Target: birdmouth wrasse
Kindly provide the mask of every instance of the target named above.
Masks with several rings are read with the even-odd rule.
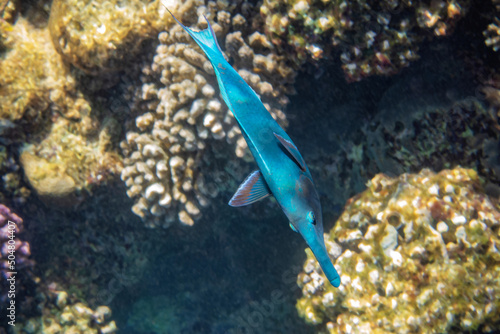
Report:
[[[222,98],[232,112],[240,127],[241,131],[258,166],[259,170],[253,172],[245,179],[229,202],[229,205],[236,207],[248,205],[271,195],[275,197],[289,220],[291,229],[301,234],[314,254],[327,278],[333,286],[338,287],[340,283],[340,278],[327,253],[324,241],[321,203],[310,172],[298,149],[287,134],[270,115],[255,92],[230,65],[225,59],[216,39],[214,32],[208,21],[208,28],[198,32],[192,30],[184,26],[174,16],[174,18],[202,49],[214,68]]]

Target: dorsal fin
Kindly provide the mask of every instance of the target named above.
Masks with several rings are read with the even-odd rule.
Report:
[[[245,206],[251,204],[264,198],[272,194],[264,179],[260,171],[258,170],[251,173],[241,184],[238,189],[229,202],[229,205],[235,207]]]
[[[305,162],[299,152],[296,146],[290,141],[284,138],[278,134],[274,132],[273,132],[275,136],[285,149],[292,159],[298,166],[303,172],[305,172],[307,168]]]

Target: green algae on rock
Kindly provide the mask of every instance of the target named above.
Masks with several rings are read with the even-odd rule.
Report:
[[[452,330],[466,331],[479,329],[487,332],[499,321],[500,261],[498,228],[500,224],[499,203],[494,203],[482,192],[477,172],[469,169],[457,168],[452,170],[444,170],[437,174],[425,169],[418,174],[404,174],[394,179],[380,173],[369,182],[367,191],[349,200],[343,213],[326,238],[327,248],[341,274],[342,284],[338,290],[328,284],[311,252],[307,252],[308,258],[304,265],[304,271],[297,277],[304,296],[296,303],[299,314],[309,323],[319,325],[322,333],[380,333],[387,332],[410,333],[440,333]]]

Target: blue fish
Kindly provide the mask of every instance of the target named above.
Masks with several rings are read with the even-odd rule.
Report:
[[[290,227],[296,232],[300,233],[314,254],[327,278],[333,286],[340,287],[340,278],[327,253],[324,241],[321,204],[310,172],[304,160],[299,151],[285,131],[281,128],[266,109],[258,96],[225,59],[216,39],[214,32],[207,19],[208,28],[198,32],[193,31],[182,24],[170,13],[186,32],[192,37],[205,53],[214,68],[222,98],[232,112],[240,127],[243,136],[259,168],[247,177],[230,200],[229,205],[236,207],[248,205],[267,197],[273,195],[290,221]]]

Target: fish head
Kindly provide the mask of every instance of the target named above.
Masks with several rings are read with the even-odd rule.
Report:
[[[289,216],[292,224],[308,243],[309,244],[308,240],[320,240],[324,245],[323,238],[323,229],[322,210],[320,200],[314,184],[311,177],[305,173],[302,173],[296,182],[295,191],[292,208],[293,212]]]
[[[339,275],[332,263],[325,246],[323,231],[322,211],[319,197],[311,177],[304,172],[297,180],[294,197],[292,201],[292,213],[288,215],[295,231],[300,233],[312,251],[321,267],[329,282],[335,287],[339,287],[341,280]]]

